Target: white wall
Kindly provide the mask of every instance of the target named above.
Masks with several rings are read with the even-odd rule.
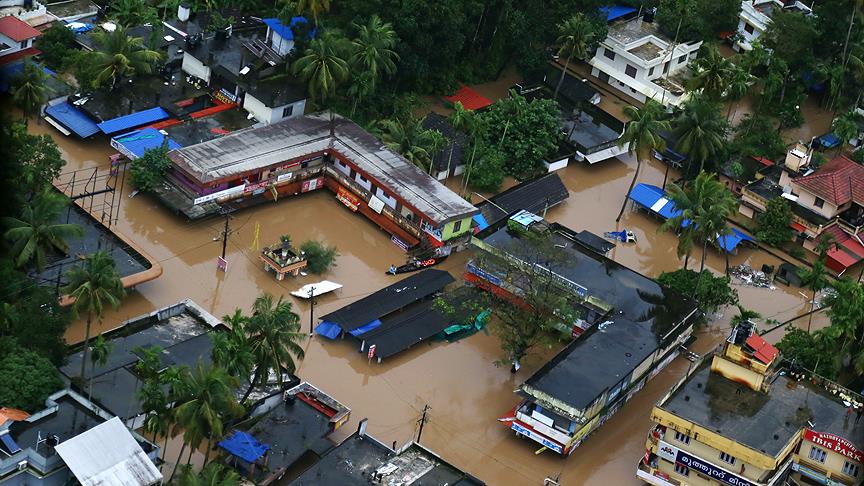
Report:
[[[268,28],[268,35],[270,38],[270,47],[283,56],[287,55],[293,50],[294,46],[294,40],[285,39],[277,33]]]
[[[251,93],[247,93],[244,97],[243,108],[254,116],[260,122],[267,124],[275,123],[283,119],[282,115],[286,106],[293,106],[294,108],[291,115],[286,118],[295,118],[303,115],[305,110],[305,100],[301,100],[292,104],[278,107],[272,109],[256,98]]]
[[[355,182],[358,182],[357,183],[368,191],[372,191],[371,190],[372,183],[361,174],[358,172],[355,176]]]
[[[195,57],[184,51],[183,58],[181,67],[184,72],[203,80],[209,84],[210,80],[211,70]]]
[[[380,187],[376,187],[375,196],[382,200],[385,204],[394,209],[395,209],[397,204],[397,200],[393,197],[387,195]]]
[[[23,42],[23,47],[21,42],[18,42],[4,35],[0,34],[0,42],[9,46],[10,46],[10,49],[0,51],[0,55],[6,55],[14,53],[32,46],[33,39],[29,39]]]

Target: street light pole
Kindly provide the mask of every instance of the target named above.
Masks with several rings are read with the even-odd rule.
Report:
[[[309,288],[310,308],[310,338],[314,336],[314,332],[313,328],[314,324],[314,304],[315,306],[314,292],[317,288],[313,286]]]

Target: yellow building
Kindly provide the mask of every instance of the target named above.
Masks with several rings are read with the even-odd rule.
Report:
[[[746,323],[735,328],[727,341],[714,352],[693,365],[686,375],[657,403],[651,414],[653,425],[648,437],[645,454],[637,467],[637,476],[647,483],[657,486],[693,486],[856,485],[861,483],[862,453],[858,447],[864,443],[864,421],[856,425],[856,415],[849,407],[864,402],[860,396],[800,369],[790,370],[778,351],[755,333],[752,324]]]

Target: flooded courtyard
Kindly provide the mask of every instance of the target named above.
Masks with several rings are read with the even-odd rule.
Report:
[[[306,357],[296,373],[352,408],[353,420],[336,434],[347,436],[362,418],[370,418],[369,432],[383,442],[402,444],[416,437],[417,421],[425,404],[432,408],[421,442],[448,460],[492,485],[542,484],[545,477],[557,477],[566,485],[636,485],[635,466],[643,452],[651,407],[685,371],[690,361],[678,357],[567,460],[548,452],[535,456],[536,443],[520,440],[495,420],[519,401],[513,390],[558,349],[544,350],[530,357],[516,376],[492,363],[502,357],[496,337],[480,333],[456,343],[423,343],[380,364],[370,364],[351,341],[327,341],[316,336],[305,343]],[[155,199],[142,194],[129,198],[130,188],[126,187],[115,227],[162,264],[164,275],[131,291],[119,311],[109,312],[95,329],[107,330],[126,320],[189,297],[218,318],[238,307],[246,309],[262,291],[291,300],[306,330],[310,324],[310,305],[288,294],[306,284],[326,279],[345,285],[340,291],[319,298],[313,312],[317,316],[334,310],[393,282],[394,277],[384,274],[389,265],[404,261],[404,253],[370,222],[341,206],[328,191],[319,191],[235,212],[227,249],[228,273],[216,270],[223,221],[218,218],[190,224],[164,209]],[[577,230],[585,229],[598,233],[624,228],[636,232],[638,244],[619,244],[610,257],[651,277],[682,266],[675,253],[675,235],[657,232],[660,222],[643,213],[627,210],[619,225],[614,221],[635,168],[635,162],[613,159],[591,166],[576,163],[559,173],[572,194],[566,202],[548,211],[547,218]],[[314,238],[339,247],[338,265],[324,276],[311,275],[279,281],[263,270],[258,259],[259,248],[276,242],[281,234],[289,234],[295,243]],[[737,286],[743,305],[781,322],[808,311],[806,300],[797,290],[780,286],[775,290]],[[31,131],[50,134],[61,144],[70,170],[88,167],[108,168],[111,150],[105,141],[79,142],[57,136],[47,126],[30,123]],[[697,331],[696,352],[710,351],[729,332],[726,323],[733,310],[728,309],[707,328]],[[745,249],[729,259],[732,266],[745,262],[758,269],[764,263],[776,265],[780,260],[756,249]],[[664,167],[654,162],[643,165],[640,182],[661,185]],[[470,254],[462,252],[441,265],[459,279]],[[725,262],[721,254],[710,248],[705,264],[715,272],[723,273]],[[68,342],[83,340],[83,323],[77,322],[67,332]],[[173,462],[178,450],[171,446],[166,457]],[[699,263],[698,249],[691,259],[691,269]],[[817,316],[814,325],[824,325],[824,316]],[[780,339],[780,331],[770,335],[771,342]]]

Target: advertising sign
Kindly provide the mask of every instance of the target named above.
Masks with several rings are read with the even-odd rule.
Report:
[[[373,344],[369,347],[368,352],[368,359],[372,359],[375,355],[376,347],[378,347],[374,344]]]
[[[358,197],[342,186],[340,186],[336,194],[336,198],[352,211],[356,212],[359,208],[360,201]]]
[[[690,455],[678,449],[676,456],[676,462],[711,478],[731,486],[756,486],[755,484],[743,478],[699,458]]]
[[[370,199],[368,203],[369,208],[376,212],[380,214],[382,211],[384,206],[384,202],[375,196],[373,195]]]
[[[839,486],[842,484],[835,481],[827,478],[826,476],[816,471],[798,463],[792,463],[792,471],[798,472],[802,475],[815,481],[819,484],[829,486]]]
[[[240,194],[244,192],[246,186],[243,183],[243,185],[232,187],[228,189],[223,190],[199,197],[193,200],[193,204],[195,205],[214,200],[226,197],[237,194]]]
[[[822,432],[816,432],[806,428],[804,434],[804,439],[826,449],[833,451],[851,459],[856,462],[860,462],[864,461],[864,454],[859,450],[848,440],[833,434]]]
[[[657,455],[662,458],[674,463],[676,460],[679,449],[671,445],[666,442],[661,440],[658,444]]]
[[[561,445],[554,442],[545,437],[540,434],[536,433],[514,421],[511,425],[511,429],[520,434],[538,442],[544,446],[560,454],[564,453]]]
[[[319,177],[317,178],[308,180],[303,182],[301,189],[302,194],[303,193],[317,189],[323,186],[323,178]]]
[[[291,180],[293,178],[294,174],[293,172],[289,173],[283,174],[277,176],[276,180],[277,184],[287,180]]]

